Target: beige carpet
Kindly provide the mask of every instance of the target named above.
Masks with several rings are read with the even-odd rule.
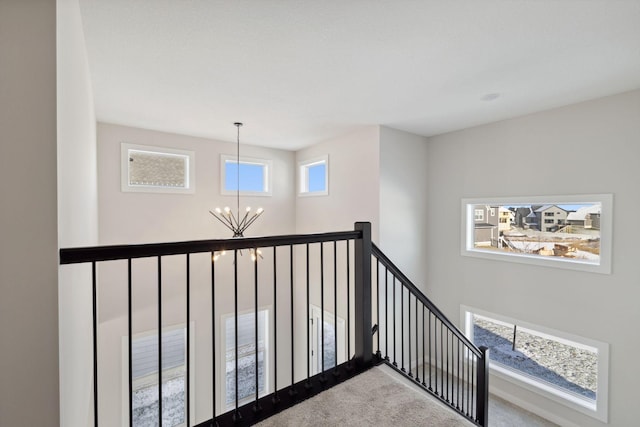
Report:
[[[291,427],[312,426],[411,426],[466,427],[475,426],[424,392],[416,393],[408,382],[388,367],[381,365],[342,383],[258,424],[261,427],[276,427],[287,426]]]

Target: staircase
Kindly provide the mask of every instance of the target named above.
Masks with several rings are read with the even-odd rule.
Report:
[[[471,423],[487,426],[488,390],[488,350],[476,348],[412,282],[371,241],[370,223],[356,223],[353,231],[316,234],[152,244],[60,249],[60,263],[77,269],[79,263],[92,266],[86,284],[92,288],[93,336],[93,425],[159,425],[178,425],[195,426],[252,425],[383,363]],[[153,356],[145,376],[139,375],[138,335],[155,336],[150,352]],[[184,350],[170,361],[168,338],[178,326],[184,328]],[[122,319],[122,349],[113,346],[115,326]],[[180,383],[178,403],[170,392],[169,380]],[[107,362],[124,355],[122,373]],[[124,399],[114,398],[112,390],[123,390]]]

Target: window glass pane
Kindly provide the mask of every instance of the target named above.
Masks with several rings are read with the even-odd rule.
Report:
[[[128,149],[129,173],[129,185],[134,186],[165,187],[188,188],[188,156],[184,155]]]
[[[308,192],[315,192],[326,191],[326,164],[323,162],[308,167]]]
[[[583,345],[554,337],[481,316],[473,315],[473,327],[474,345],[489,347],[491,361],[534,378],[539,381],[549,384],[564,391],[595,401],[597,388],[597,368],[598,354],[596,349],[588,349]]]
[[[240,162],[240,169],[239,186],[240,191],[255,192],[266,192],[265,179],[265,165],[261,164]],[[238,163],[235,161],[225,161],[225,191],[238,191]]]
[[[473,205],[474,218],[473,229],[473,248],[538,257],[553,257],[557,259],[570,260],[593,264],[600,264],[600,219],[602,207],[601,203],[589,204],[530,204]],[[497,216],[491,213],[498,212]]]
[[[238,316],[238,401],[255,397],[256,361],[255,332],[255,313],[246,313]],[[225,320],[226,336],[225,372],[226,376],[226,406],[234,406],[236,397],[235,346],[235,319],[232,315]],[[265,341],[267,310],[258,312],[258,346],[257,350],[258,360],[258,391],[261,396],[265,391],[265,366],[266,346]]]
[[[132,342],[132,361],[133,391],[132,402],[134,426],[158,426],[158,335],[154,334],[134,338]],[[185,328],[181,328],[162,332],[162,365],[163,425],[172,427],[184,424],[186,415],[185,406],[185,379],[186,373],[185,356],[186,332]]]

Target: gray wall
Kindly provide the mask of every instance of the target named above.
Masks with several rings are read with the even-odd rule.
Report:
[[[0,154],[0,223],[2,227],[0,250],[0,340],[3,344],[0,353],[0,426],[58,425],[59,416],[58,345],[58,311],[56,154],[56,0],[1,0],[0,5]]]
[[[640,123],[640,90],[430,138],[428,150],[428,293],[450,318],[457,319],[462,304],[610,344],[609,407],[610,425],[615,426],[637,425],[636,403],[638,380],[637,355],[640,351],[640,341],[634,328],[640,323],[639,290],[640,265],[637,261],[638,233],[630,228],[640,207],[637,184],[640,179],[638,170]],[[460,256],[460,205],[461,198],[580,194],[613,193],[614,198],[612,275],[605,275],[465,257]],[[493,385],[519,400],[582,427],[601,426],[601,422],[573,412],[558,404],[492,377]],[[526,148],[538,146],[537,152],[554,152],[555,156],[537,157]]]

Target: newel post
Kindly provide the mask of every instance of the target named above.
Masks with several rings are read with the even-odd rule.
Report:
[[[356,363],[360,366],[367,367],[371,365],[373,360],[372,310],[371,277],[371,255],[372,251],[371,234],[371,224],[368,222],[355,222],[355,231],[362,231],[362,238],[355,240],[355,334],[355,357]]]
[[[488,426],[488,415],[489,383],[489,349],[483,346],[479,348],[484,356],[478,360],[478,384],[476,408],[477,408],[477,422],[482,426]]]

